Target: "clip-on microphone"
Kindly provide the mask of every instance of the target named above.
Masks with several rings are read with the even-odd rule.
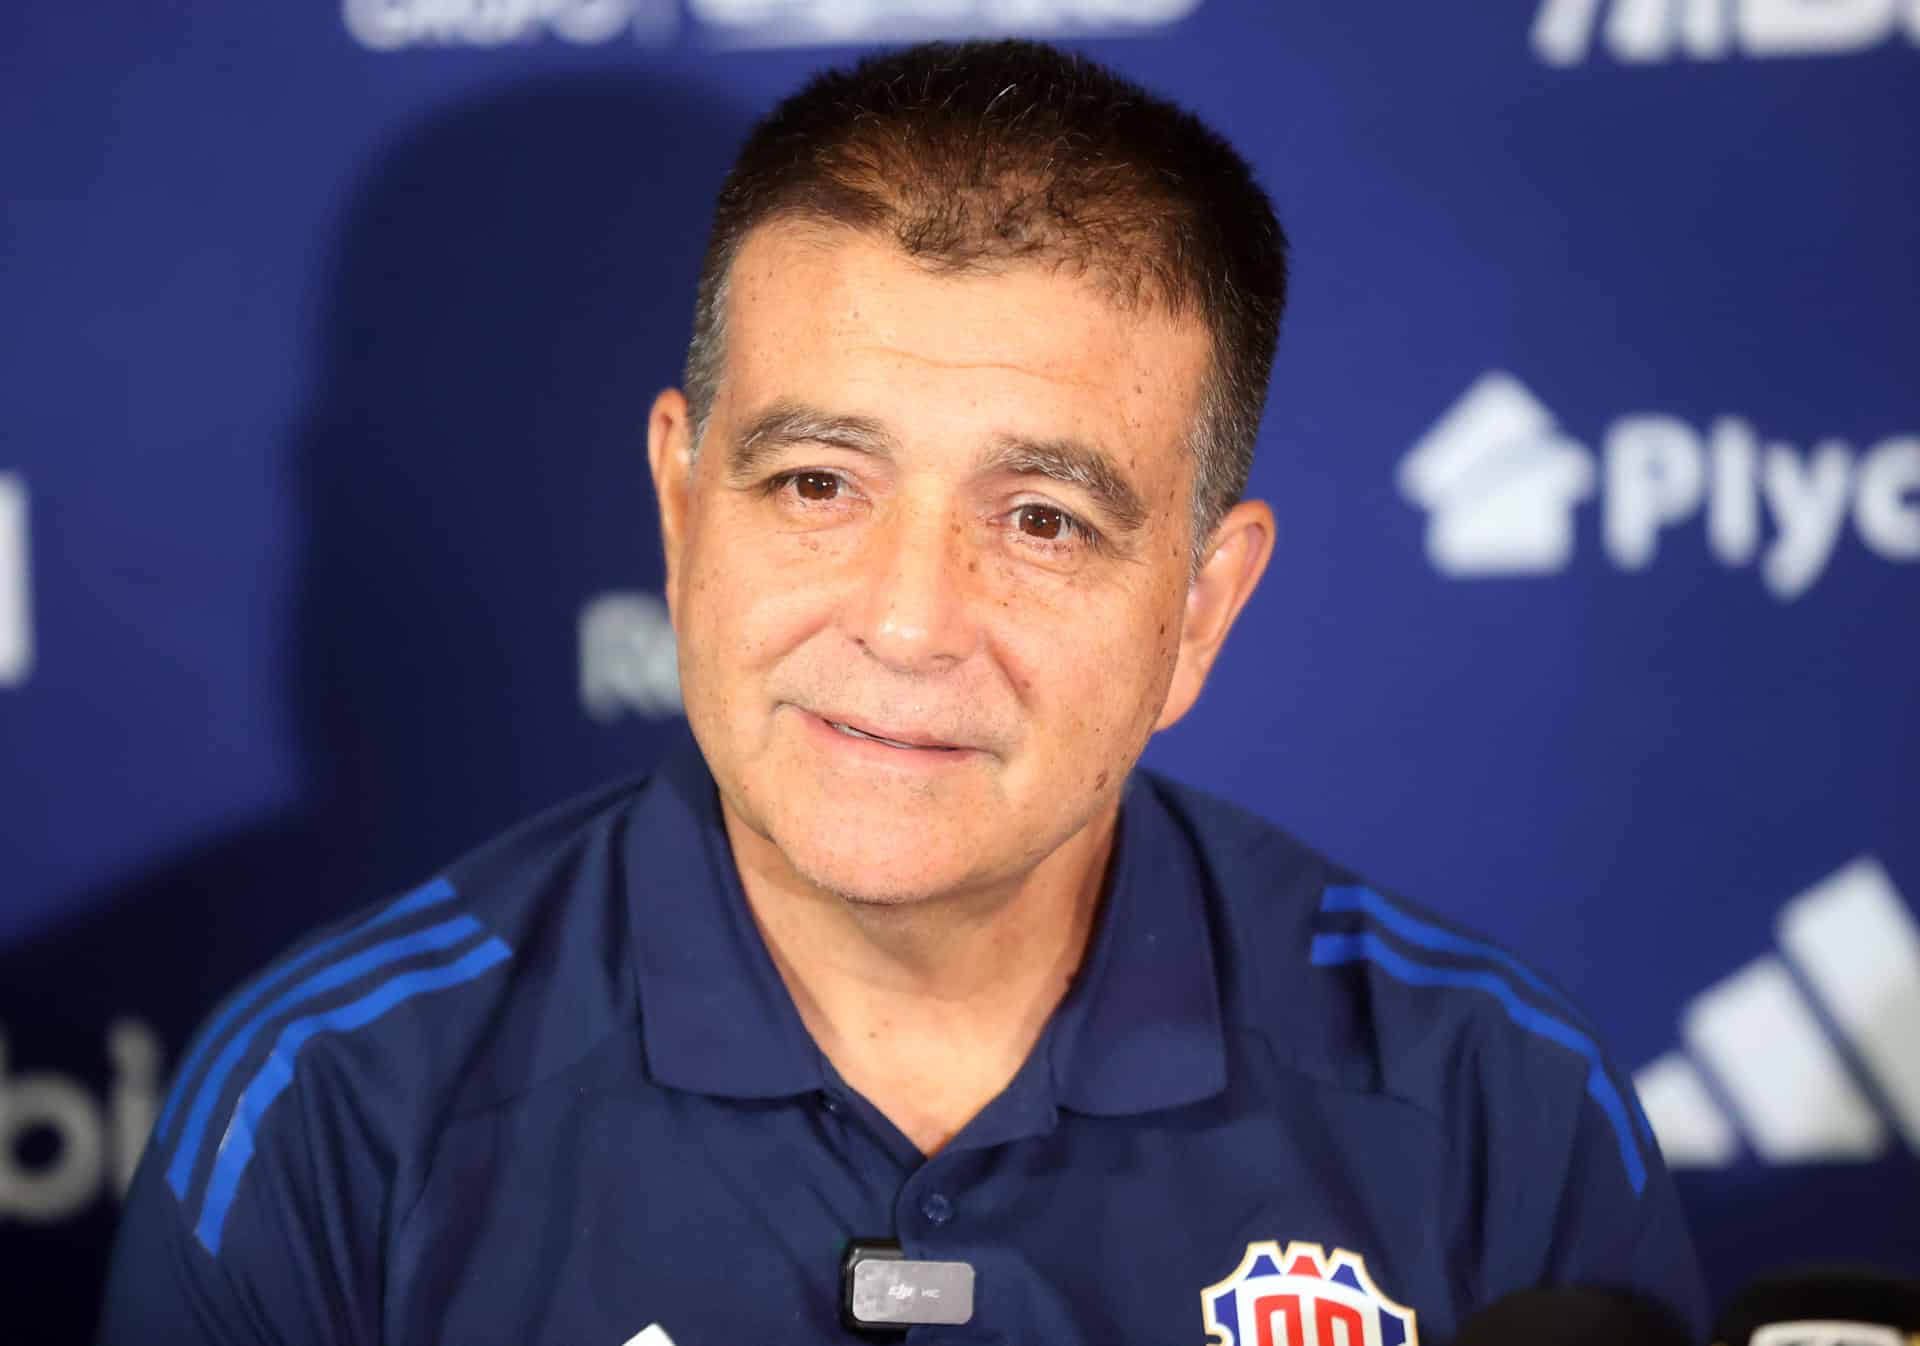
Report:
[[[975,1271],[969,1262],[907,1260],[898,1241],[857,1239],[850,1242],[842,1259],[841,1319],[846,1328],[867,1335],[889,1337],[903,1334],[912,1326],[926,1324],[964,1324],[972,1319]]]

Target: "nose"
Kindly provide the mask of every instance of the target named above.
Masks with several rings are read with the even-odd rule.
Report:
[[[848,614],[848,633],[876,659],[896,671],[917,673],[936,672],[965,660],[976,648],[979,633],[972,616],[970,577],[977,572],[978,559],[970,557],[966,528],[950,511],[930,502],[914,504],[901,502],[871,527],[860,561],[860,583]]]

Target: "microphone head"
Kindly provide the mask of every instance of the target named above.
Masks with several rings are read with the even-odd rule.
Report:
[[[1725,1308],[1716,1326],[1715,1342],[1724,1346],[1920,1346],[1920,1281],[1866,1268],[1807,1268],[1767,1276],[1743,1288]]]
[[[1663,1302],[1629,1288],[1551,1287],[1509,1293],[1478,1311],[1463,1323],[1454,1346],[1609,1346],[1695,1346],[1695,1338],[1683,1318]]]

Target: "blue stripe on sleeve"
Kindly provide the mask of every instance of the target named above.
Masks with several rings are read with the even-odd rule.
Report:
[[[1494,945],[1458,934],[1411,916],[1375,890],[1362,886],[1333,886],[1324,891],[1320,909],[1324,912],[1360,912],[1372,917],[1407,942],[1434,951],[1481,958],[1498,964],[1572,1017],[1581,1017],[1567,999],[1506,951]]]
[[[1646,1166],[1637,1146],[1626,1105],[1605,1067],[1597,1045],[1582,1032],[1525,1002],[1502,977],[1491,971],[1432,966],[1410,959],[1371,932],[1316,935],[1311,942],[1310,959],[1318,967],[1361,961],[1372,963],[1397,980],[1410,985],[1458,987],[1492,994],[1512,1022],[1529,1032],[1574,1051],[1590,1063],[1586,1092],[1593,1098],[1614,1131],[1632,1189],[1639,1196],[1646,1182]]]
[[[461,916],[372,946],[309,977],[270,1004],[238,1031],[213,1063],[195,1099],[167,1169],[167,1181],[177,1197],[184,1201],[207,1126],[227,1079],[240,1062],[253,1038],[268,1022],[305,1001],[338,988],[385,965],[418,954],[434,951],[464,941],[483,929],[471,916]]]
[[[320,1032],[356,1030],[414,996],[468,982],[510,956],[509,947],[496,937],[491,937],[452,962],[398,974],[360,999],[287,1024],[264,1062],[242,1093],[221,1143],[195,1228],[196,1236],[210,1254],[218,1255],[224,1221],[254,1148],[254,1131],[265,1112],[293,1079],[294,1060],[305,1043]]]
[[[401,898],[352,929],[318,943],[268,973],[232,1001],[199,1035],[192,1053],[178,1071],[172,1091],[154,1133],[156,1140],[165,1141],[175,1112],[189,1090],[190,1082],[202,1059],[229,1024],[270,989],[304,967],[381,926],[453,897],[456,892],[446,878],[438,877]]]

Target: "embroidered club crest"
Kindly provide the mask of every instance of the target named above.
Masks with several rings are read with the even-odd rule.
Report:
[[[1388,1299],[1373,1283],[1360,1256],[1338,1248],[1327,1254],[1318,1243],[1291,1242],[1283,1248],[1274,1240],[1250,1242],[1238,1267],[1224,1279],[1200,1292],[1205,1324],[1215,1346],[1419,1346],[1415,1311]]]

